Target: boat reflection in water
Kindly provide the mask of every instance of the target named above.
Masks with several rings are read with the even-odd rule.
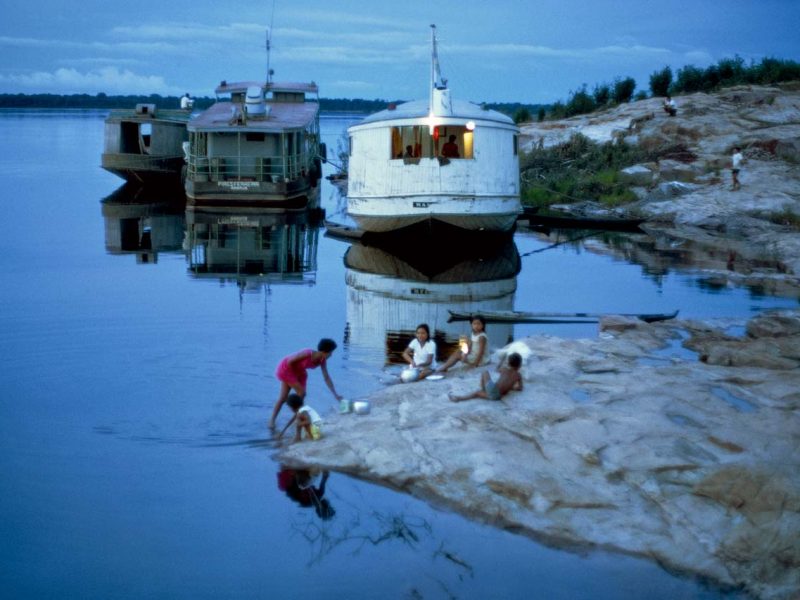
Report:
[[[410,239],[379,247],[354,243],[343,257],[346,266],[348,339],[350,347],[383,357],[383,364],[399,364],[403,362],[400,355],[413,337],[418,324],[427,322],[437,346],[437,361],[442,362],[458,347],[459,337],[469,333],[469,323],[448,321],[450,309],[477,314],[487,310],[512,310],[521,262],[516,246],[509,235],[492,241],[463,239],[443,240],[437,243],[419,244]],[[513,339],[513,324],[490,324],[486,329],[491,349],[501,347]]]
[[[147,188],[128,183],[122,186],[101,201],[101,210],[104,220],[106,251],[110,254],[135,254],[137,263],[157,263],[159,252],[182,252],[184,232],[184,211],[185,197],[182,188]]]
[[[186,210],[186,247],[190,276],[200,279],[218,279],[222,282],[235,282],[242,291],[259,289],[264,285],[275,282],[313,285],[315,281],[320,218],[317,211],[309,211],[286,213],[270,213],[248,209],[236,209],[207,211],[189,206]]]

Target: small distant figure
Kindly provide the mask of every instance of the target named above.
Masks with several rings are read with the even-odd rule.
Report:
[[[456,135],[450,135],[448,141],[442,147],[441,153],[443,157],[452,158],[459,158],[460,156],[458,147],[456,143]]]
[[[415,337],[403,352],[402,356],[412,368],[418,369],[419,373],[419,379],[423,379],[432,373],[435,366],[436,346],[435,342],[430,339],[430,331],[429,327],[425,322],[416,327]]]
[[[449,357],[447,361],[436,371],[443,373],[460,361],[467,367],[476,368],[483,365],[488,357],[488,337],[485,331],[485,318],[480,315],[474,315],[471,321],[471,334],[469,340],[465,342],[467,348],[461,347]]]
[[[523,390],[523,383],[521,375],[519,371],[522,363],[522,357],[517,353],[513,353],[508,356],[508,367],[499,367],[498,370],[500,374],[496,382],[492,379],[491,375],[488,371],[484,371],[481,376],[481,388],[473,393],[462,396],[457,396],[449,393],[449,399],[454,402],[459,402],[472,399],[479,398],[498,401],[505,395],[512,390]]]
[[[731,159],[731,165],[732,185],[731,190],[735,191],[741,188],[739,177],[744,158],[741,152],[741,148],[737,146],[733,149],[733,153]]]
[[[322,434],[322,419],[318,413],[312,408],[304,405],[304,399],[295,393],[290,393],[286,401],[291,410],[295,413],[288,423],[280,433],[278,437],[282,437],[285,432],[292,424],[296,422],[296,430],[294,438],[295,443],[301,441],[304,430],[307,438],[313,440],[317,440],[321,438]]]
[[[194,100],[190,96],[188,92],[180,99],[180,108],[184,110],[191,110],[194,104]]]
[[[335,341],[324,337],[319,343],[316,351],[305,349],[283,359],[279,364],[274,374],[281,383],[280,391],[269,424],[270,429],[275,429],[275,423],[278,413],[288,397],[290,390],[298,394],[301,398],[305,398],[308,374],[306,370],[320,367],[326,384],[338,402],[343,398],[338,394],[328,373],[326,363],[338,345]]]
[[[663,105],[664,111],[671,117],[676,116],[677,112],[677,107],[675,102],[669,95],[665,97]]]
[[[406,158],[413,158],[414,156],[413,149],[412,145],[407,145],[406,148],[405,153],[403,157]]]

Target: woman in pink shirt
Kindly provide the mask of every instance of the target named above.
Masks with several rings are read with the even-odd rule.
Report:
[[[277,368],[275,374],[281,385],[279,396],[272,413],[269,425],[271,429],[275,428],[276,417],[287,398],[290,390],[294,391],[302,398],[306,397],[307,370],[320,367],[326,384],[338,401],[342,398],[336,391],[332,381],[327,371],[326,362],[338,345],[331,339],[325,338],[319,341],[317,350],[305,349],[282,359]]]

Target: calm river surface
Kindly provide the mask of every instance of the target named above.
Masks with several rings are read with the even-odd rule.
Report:
[[[487,269],[463,269],[464,284],[446,263],[430,281],[434,302],[414,302],[386,292],[397,282],[391,255],[345,256],[349,244],[323,236],[325,230],[280,225],[248,255],[255,229],[239,216],[223,215],[225,244],[207,233],[214,228],[198,216],[141,197],[138,204],[126,204],[120,180],[100,168],[104,111],[6,111],[0,113],[3,230],[0,249],[0,596],[11,598],[507,598],[720,598],[734,595],[667,573],[648,561],[599,552],[574,553],[547,548],[527,538],[470,521],[394,491],[332,472],[323,493],[336,515],[326,520],[279,488],[279,471],[265,425],[277,391],[273,370],[282,356],[332,336],[339,344],[328,369],[345,397],[358,397],[385,384],[385,337],[410,330],[424,318],[447,339],[466,327],[445,324],[449,304],[436,302],[439,292],[454,297],[469,287],[467,308],[505,307],[520,310],[658,312],[680,309],[682,317],[735,317],[797,302],[704,284],[697,273],[677,265],[655,269],[623,261],[625,238],[615,242],[622,250],[613,254],[600,236],[538,252],[556,239],[524,232],[498,257],[472,258]],[[575,336],[596,335],[596,325],[490,327],[496,344],[533,333]],[[330,154],[352,117],[327,116],[321,123]],[[326,180],[320,199],[330,218],[342,215],[342,200]],[[311,372],[310,395],[318,408],[334,407],[318,373]],[[401,270],[417,271],[402,259]]]

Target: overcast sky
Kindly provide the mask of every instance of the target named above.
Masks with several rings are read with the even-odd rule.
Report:
[[[266,72],[265,34],[272,22],[272,65],[279,81],[317,81],[322,97],[413,99],[426,97],[429,74],[430,23],[438,25],[441,68],[455,97],[471,101],[548,102],[566,98],[572,90],[632,75],[641,89],[648,89],[650,73],[669,64],[674,70],[690,63],[701,67],[738,54],[747,61],[770,56],[800,60],[800,0],[643,0],[610,2],[602,0],[407,0],[391,2],[352,0],[275,1],[269,0],[173,1],[137,0],[4,0],[0,28],[0,93],[131,93],[211,96],[219,80],[263,80]]]

